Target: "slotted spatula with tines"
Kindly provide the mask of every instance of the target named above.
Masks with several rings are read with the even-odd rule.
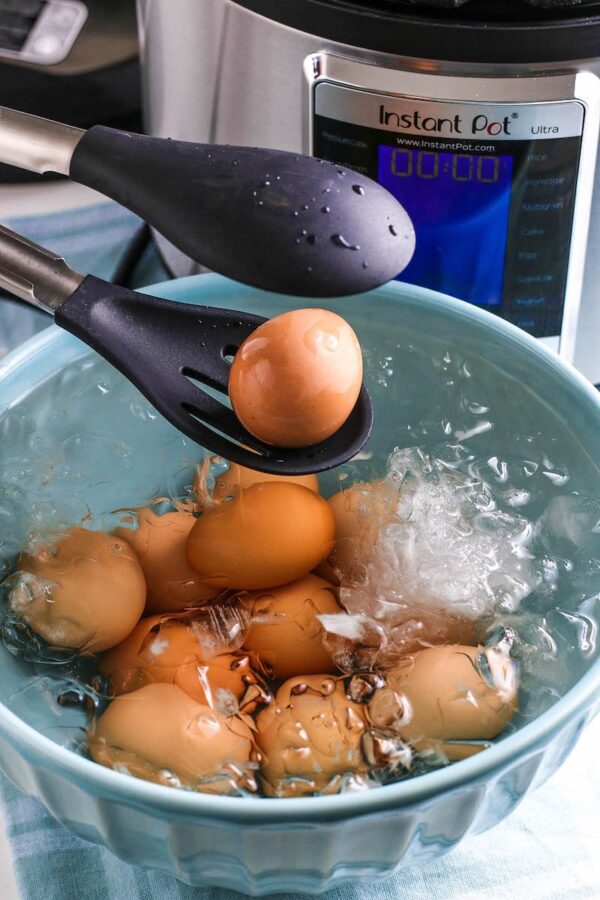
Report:
[[[300,475],[329,469],[351,459],[367,441],[372,427],[372,407],[364,385],[350,418],[332,437],[318,445],[300,449],[282,449],[263,444],[245,430],[231,409],[199,386],[204,385],[221,394],[228,394],[229,361],[246,337],[266,320],[248,313],[169,301],[141,294],[74,271],[59,257],[0,225],[0,287],[54,316],[58,325],[78,337],[119,369],[176,428],[204,447],[242,465],[265,472],[286,475]]]

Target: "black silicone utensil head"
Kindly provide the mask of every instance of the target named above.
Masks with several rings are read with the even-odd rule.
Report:
[[[368,291],[397,276],[408,265],[414,249],[414,231],[407,213],[394,197],[376,182],[351,170],[315,158],[275,150],[197,144],[122,132],[98,125],[84,134],[75,147],[68,172],[72,178],[112,197],[140,215],[189,256],[213,270],[263,289],[309,297],[340,296]]]
[[[266,320],[248,313],[167,301],[114,286],[88,275],[71,296],[56,309],[56,322],[99,352],[135,384],[165,418],[193,440],[229,460],[260,471],[286,475],[300,475],[325,470],[341,464],[357,454],[368,438],[372,427],[372,407],[364,386],[353,412],[342,428],[324,443],[301,449],[282,449],[263,444],[244,429],[230,407],[219,399],[219,394],[227,395],[230,360],[246,337]]]

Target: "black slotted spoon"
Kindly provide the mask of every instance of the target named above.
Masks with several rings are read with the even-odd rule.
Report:
[[[228,361],[245,339],[266,319],[248,313],[164,300],[119,287],[92,276],[84,276],[70,268],[63,259],[0,225],[0,287],[55,317],[56,324],[82,340],[123,373],[170,423],[194,441],[229,460],[260,471],[284,475],[301,475],[333,468],[353,457],[365,445],[372,427],[372,407],[364,385],[354,409],[346,423],[326,441],[311,447],[296,449],[276,448],[261,442],[244,429],[232,410],[194,382],[199,382],[215,392],[227,395],[230,366]]]
[[[138,214],[188,256],[212,270],[253,286],[281,293],[310,297],[344,296],[370,290],[396,277],[410,261],[415,243],[413,225],[401,204],[383,187],[363,175],[313,157],[269,149],[201,144],[129,133],[97,125],[86,131],[0,106],[0,162],[37,172],[58,172],[99,191]]]

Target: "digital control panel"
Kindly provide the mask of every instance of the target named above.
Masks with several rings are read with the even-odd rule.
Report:
[[[365,173],[386,187],[403,204],[414,223],[417,241],[414,257],[400,277],[404,281],[440,291],[489,309],[538,337],[560,336],[568,277],[581,148],[586,109],[578,99],[538,103],[464,103],[382,95],[321,80],[313,89],[312,153]]]

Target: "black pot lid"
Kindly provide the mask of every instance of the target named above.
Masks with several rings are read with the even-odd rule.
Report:
[[[239,5],[287,26],[333,41],[375,51],[428,59],[499,64],[555,63],[600,58],[600,2],[596,0],[292,0],[233,0]]]
[[[518,4],[525,4],[547,10],[551,9],[580,7],[599,6],[598,0],[515,0],[515,2],[495,0],[389,0],[399,6],[426,6],[441,9],[456,9],[468,3],[477,8],[480,19],[491,13],[495,15],[502,14],[508,18],[519,16]]]

